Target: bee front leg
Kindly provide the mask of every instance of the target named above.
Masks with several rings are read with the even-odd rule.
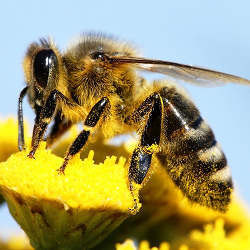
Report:
[[[133,152],[130,163],[129,172],[128,176],[129,176],[130,189],[133,196],[134,187],[133,184],[141,184],[145,178],[148,171],[150,167],[153,153],[158,152],[159,148],[161,131],[162,115],[162,109],[161,98],[159,94],[156,93],[146,99],[134,113],[135,117],[142,113],[145,117],[148,111],[149,114],[142,134],[140,142],[136,149]],[[135,204],[132,210],[137,211],[137,203],[134,198]]]
[[[23,109],[22,105],[23,99],[27,93],[28,87],[24,87],[20,93],[18,101],[18,147],[21,152],[24,148],[25,149],[24,133],[23,118]]]
[[[65,102],[66,105],[70,105],[70,101],[63,94],[57,90],[53,90],[49,95],[44,106],[43,106],[41,110],[38,114],[38,117],[36,118],[33,130],[32,140],[31,145],[32,149],[28,155],[28,157],[33,158],[36,151],[45,132],[48,125],[51,121],[54,114],[55,113],[58,102],[61,101]]]
[[[89,137],[90,133],[90,132],[97,124],[110,102],[108,98],[104,97],[102,99],[95,104],[89,113],[84,123],[86,129],[83,129],[77,137],[69,148],[67,153],[64,159],[64,161],[61,167],[57,170],[60,174],[64,174],[64,171],[70,159],[72,159],[74,155],[78,153],[83,147],[86,143]]]

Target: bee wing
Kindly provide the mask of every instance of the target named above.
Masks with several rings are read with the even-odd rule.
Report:
[[[250,81],[244,78],[229,74],[209,69],[183,64],[172,62],[159,60],[155,60],[143,58],[133,57],[112,57],[110,60],[119,63],[133,63],[138,69],[153,72],[160,73],[169,76],[173,78],[182,80],[202,86],[220,85],[224,83],[235,83],[239,84],[250,85]]]

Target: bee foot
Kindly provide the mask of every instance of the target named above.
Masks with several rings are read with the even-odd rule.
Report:
[[[139,210],[136,199],[134,199],[134,204],[133,208],[129,208],[129,210],[133,216],[134,215],[136,214],[140,211]]]
[[[65,175],[64,169],[66,169],[64,167],[60,167],[60,168],[56,170],[59,176],[60,175]]]
[[[30,153],[26,156],[32,159],[35,159],[34,155],[35,153],[32,149],[32,151],[30,151]]]

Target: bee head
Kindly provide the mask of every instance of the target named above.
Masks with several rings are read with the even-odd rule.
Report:
[[[39,43],[32,43],[28,48],[25,56],[23,62],[23,66],[25,79],[26,83],[29,87],[28,96],[32,107],[36,104],[40,106],[44,104],[44,99],[47,97],[51,90],[57,88],[59,80],[61,73],[61,69],[59,69],[61,63],[60,59],[61,57],[59,52],[56,47],[51,40],[41,39]]]
[[[40,92],[43,92],[49,89],[55,88],[58,80],[59,67],[58,58],[58,50],[54,47],[52,43],[42,38],[39,43],[32,43],[29,47],[23,62],[23,65],[26,83],[30,86],[36,89]]]

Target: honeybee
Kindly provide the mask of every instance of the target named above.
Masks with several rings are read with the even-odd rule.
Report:
[[[250,84],[249,80],[240,77],[207,69],[172,62],[142,58],[131,45],[101,34],[90,33],[82,35],[78,41],[72,44],[65,52],[61,53],[50,39],[42,39],[37,43],[32,43],[29,47],[23,62],[24,74],[27,85],[20,93],[18,104],[18,120],[19,124],[18,143],[20,151],[25,148],[23,126],[23,110],[22,106],[23,98],[27,94],[30,104],[36,115],[32,138],[31,147],[28,157],[33,158],[49,124],[54,119],[54,123],[47,137],[48,148],[65,132],[75,123],[83,122],[83,128],[66,153],[63,163],[58,170],[62,175],[68,163],[85,145],[90,137],[102,136],[107,138],[134,131],[141,137],[131,156],[128,175],[131,193],[135,184],[141,184],[144,180],[150,167],[153,154],[157,157],[174,182],[190,200],[216,210],[225,211],[230,201],[230,196],[233,188],[232,179],[225,155],[218,144],[211,129],[201,116],[199,110],[183,90],[177,85],[165,80],[157,81],[150,84],[139,74],[138,70],[143,70],[161,73],[179,79],[201,85],[215,83],[231,82],[245,84]]]

